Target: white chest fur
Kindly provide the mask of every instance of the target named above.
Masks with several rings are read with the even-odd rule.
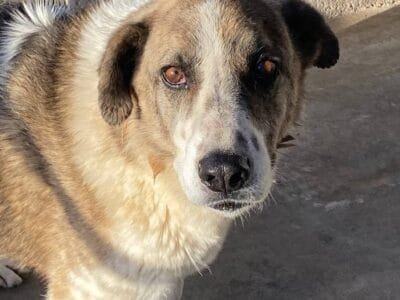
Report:
[[[115,299],[158,300],[162,299],[171,300],[180,299],[183,287],[183,280],[174,276],[174,275],[166,272],[150,271],[140,267],[136,271],[136,278],[127,278],[120,275],[107,268],[89,269],[83,268],[79,268],[70,274],[71,294],[71,298],[76,299]]]

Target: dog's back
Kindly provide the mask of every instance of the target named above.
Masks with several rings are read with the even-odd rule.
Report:
[[[57,214],[54,203],[48,201],[48,195],[52,193],[51,182],[43,179],[50,179],[51,174],[46,174],[50,161],[45,158],[41,152],[43,145],[39,145],[40,137],[47,126],[53,126],[44,120],[49,117],[45,108],[44,101],[53,101],[49,98],[51,85],[47,85],[50,79],[50,75],[40,74],[40,72],[48,73],[44,62],[52,60],[50,54],[54,48],[53,44],[42,43],[40,39],[47,34],[43,25],[42,31],[39,17],[47,18],[45,15],[39,16],[42,11],[34,9],[35,4],[26,2],[26,4],[14,2],[0,5],[0,240],[0,258],[7,258],[12,257],[22,264],[28,263],[39,270],[47,263],[48,250],[42,246],[48,242],[49,236],[36,230],[38,222],[55,229],[59,223],[52,220],[52,213]],[[19,280],[9,270],[4,278],[3,285],[11,286]],[[28,97],[19,97],[14,95],[26,89]],[[54,18],[59,16],[61,8],[54,8]],[[43,57],[40,59],[30,58],[34,50],[38,52],[37,57]],[[14,72],[21,67],[25,70],[16,77]],[[42,125],[34,126],[42,121]],[[17,264],[11,264],[17,269]],[[51,9],[46,11],[51,14]]]

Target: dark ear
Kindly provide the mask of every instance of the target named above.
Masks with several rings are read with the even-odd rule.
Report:
[[[338,40],[321,15],[317,10],[300,0],[285,0],[282,5],[282,13],[289,29],[290,34],[297,51],[301,57],[304,67],[309,67],[313,65],[320,68],[328,68],[334,66],[337,62],[339,58],[339,44]]]
[[[114,126],[119,125],[129,117],[133,110],[135,94],[132,84],[133,75],[143,50],[148,33],[147,27],[143,24],[129,24],[120,28],[112,37],[109,41],[99,69],[99,103],[102,115],[106,122]]]

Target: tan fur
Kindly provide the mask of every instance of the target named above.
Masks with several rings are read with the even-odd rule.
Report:
[[[192,134],[204,134],[204,129],[195,127],[203,119],[210,128],[206,145],[200,143],[197,155],[204,155],[214,147],[235,150],[237,130],[244,130],[244,138],[254,143],[253,148],[261,148],[258,154],[266,164],[266,175],[271,182],[273,171],[269,163],[273,160],[278,143],[297,119],[302,105],[302,82],[304,74],[299,55],[294,48],[277,6],[266,9],[275,27],[280,29],[279,37],[268,36],[270,43],[281,49],[286,73],[277,84],[275,95],[267,110],[259,95],[249,95],[249,111],[246,119],[237,103],[239,74],[248,72],[248,51],[256,46],[258,32],[238,1],[158,0],[128,11],[124,5],[131,3],[126,0],[120,2],[112,1],[90,6],[66,19],[56,21],[28,39],[10,63],[11,68],[6,77],[0,111],[0,254],[34,268],[48,283],[48,298],[55,299],[175,299],[180,297],[183,277],[206,268],[219,252],[231,221],[208,207],[190,200],[182,185],[175,161],[183,153],[179,146],[187,142]],[[192,88],[180,94],[160,88],[159,67],[170,63],[176,52],[198,64],[199,72],[194,79]],[[128,85],[124,86],[125,75],[115,63],[129,46],[135,49],[135,72]],[[270,183],[265,182],[261,196],[265,197]]]

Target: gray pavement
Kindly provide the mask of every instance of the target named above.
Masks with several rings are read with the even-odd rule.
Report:
[[[264,212],[253,216],[243,228],[240,223],[233,228],[222,253],[211,267],[212,274],[195,275],[187,280],[184,292],[184,299],[256,299],[291,300],[314,299],[328,300],[333,299],[369,300],[400,299],[400,6],[370,18],[341,32],[342,56],[340,63],[336,68],[327,71],[312,70],[308,82],[307,107],[303,126],[293,133],[297,136],[297,148],[283,151],[278,185],[274,188],[272,200]],[[37,281],[29,279],[19,288],[0,292],[0,299],[40,299],[41,290]]]

